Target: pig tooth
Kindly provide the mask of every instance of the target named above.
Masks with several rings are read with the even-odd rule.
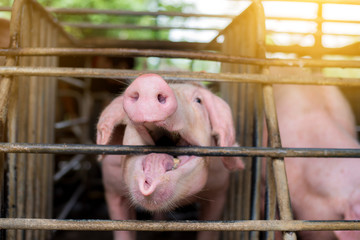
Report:
[[[172,168],[172,170],[173,170],[177,169],[179,164],[180,164],[180,159],[176,158],[173,158],[173,162],[174,164]]]

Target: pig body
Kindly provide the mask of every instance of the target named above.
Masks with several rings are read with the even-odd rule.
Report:
[[[139,77],[127,88],[124,94],[115,99],[101,114],[98,125],[97,144],[141,145],[182,146],[231,146],[235,144],[234,129],[230,109],[226,103],[206,89],[197,84],[167,84],[160,76],[153,74],[147,74]],[[109,211],[111,219],[135,219],[134,205],[153,212],[162,212],[171,210],[178,206],[196,201],[201,201],[201,209],[200,218],[204,220],[216,220],[220,218],[224,203],[228,184],[229,170],[242,169],[243,164],[240,158],[215,158],[192,156],[175,156],[154,153],[146,155],[118,156],[114,155],[105,156],[102,161],[103,178]],[[117,240],[134,239],[136,233],[132,232],[119,231],[114,233]],[[216,239],[217,234],[206,232],[200,232],[197,239]]]
[[[354,117],[348,104],[337,87],[329,86],[307,86],[285,85],[275,85],[274,92],[281,137],[283,147],[310,148],[359,148],[360,146],[356,139],[356,131]],[[360,159],[342,158],[287,158],[285,161],[291,200],[295,218],[303,220],[360,220]],[[360,239],[360,231],[338,231],[334,232],[298,232],[301,239],[309,239],[313,240],[322,239],[332,239],[351,240]]]

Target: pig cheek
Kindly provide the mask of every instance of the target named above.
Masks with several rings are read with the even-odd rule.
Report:
[[[207,112],[204,107],[204,106],[199,104],[199,103],[194,102],[193,108],[187,114],[188,118],[186,122],[187,126],[183,128],[182,136],[186,136],[186,137],[190,142],[194,142],[201,146],[210,146],[212,145],[212,141],[211,126]]]
[[[178,192],[177,193],[177,198],[179,199],[183,199],[183,198],[195,195],[201,191],[204,187],[207,181],[208,177],[208,169],[209,165],[208,163],[208,159],[203,159],[201,158],[198,164],[189,172],[185,173],[181,173],[181,177],[179,178],[179,182],[176,184]],[[180,167],[179,170],[181,169]]]
[[[131,157],[127,157],[124,165],[125,167],[124,175],[125,183],[128,188],[130,194],[130,198],[132,198],[132,193],[135,192],[138,187],[137,184],[137,179],[141,178],[144,175],[142,169],[142,164],[143,158],[146,156],[133,156]]]

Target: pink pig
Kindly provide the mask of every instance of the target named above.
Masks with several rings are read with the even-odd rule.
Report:
[[[234,130],[230,108],[223,100],[213,94],[208,90],[197,84],[182,84],[178,83],[168,84],[159,76],[155,74],[145,74],[134,80],[122,95],[113,100],[101,114],[97,127],[97,144],[180,146],[233,146],[235,142]],[[179,156],[175,157],[167,154],[155,154],[127,156],[105,155],[102,161],[103,178],[110,217],[117,220],[134,219],[135,215],[134,205],[149,211],[160,212],[170,210],[185,203],[189,203],[196,200],[201,202],[200,219],[205,220],[219,220],[225,200],[228,183],[229,170],[243,169],[243,163],[240,158],[230,157],[216,158],[192,156]],[[135,232],[119,231],[115,233],[115,240],[135,239]],[[198,239],[217,239],[217,234],[206,232],[199,232]]]
[[[354,117],[349,105],[337,87],[329,86],[308,86],[286,85],[275,85],[274,92],[283,147],[336,148],[359,148],[360,146],[356,139],[356,131]],[[289,158],[285,160],[290,192],[291,200],[295,218],[305,220],[360,220],[360,159],[344,158],[340,159],[328,158]],[[299,232],[300,239],[309,239],[313,240],[325,239],[360,240],[360,231],[346,231],[324,232]]]

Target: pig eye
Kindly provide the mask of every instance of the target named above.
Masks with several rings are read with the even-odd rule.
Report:
[[[201,104],[202,102],[202,100],[198,97],[194,100],[198,103]]]

